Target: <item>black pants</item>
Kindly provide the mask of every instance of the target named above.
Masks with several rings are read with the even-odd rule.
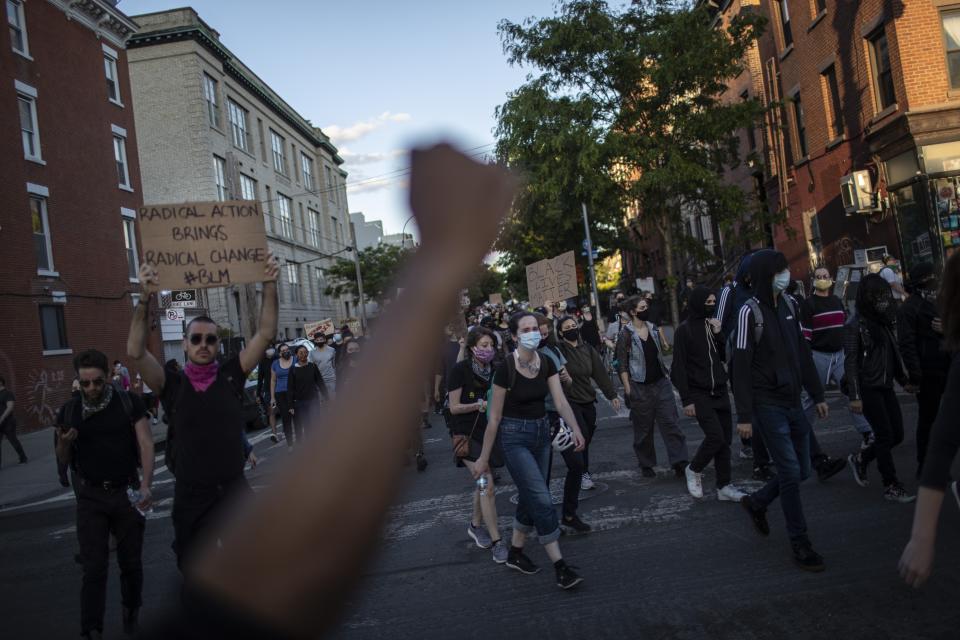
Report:
[[[288,446],[292,446],[293,442],[293,417],[290,413],[291,408],[287,392],[275,392],[275,396],[277,407],[282,425],[282,427]]]
[[[930,431],[938,413],[942,396],[945,389],[946,377],[925,373],[922,379],[917,397],[918,403],[918,417],[916,434],[917,446],[918,477],[922,469],[929,442]]]
[[[732,439],[732,414],[729,398],[725,392],[722,396],[697,395],[693,399],[697,421],[706,436],[690,463],[691,470],[700,473],[712,461],[714,462],[717,490],[729,484],[731,479],[731,451],[730,446]]]
[[[885,487],[898,483],[896,471],[892,455],[892,449],[903,441],[904,433],[901,409],[893,389],[883,388],[863,388],[861,394],[864,414],[874,432],[875,441],[861,453],[864,464],[876,460]]]
[[[77,489],[77,531],[83,570],[81,597],[81,632],[86,633],[92,630],[102,631],[105,608],[110,534],[116,537],[122,601],[123,607],[138,608],[142,602],[143,571],[141,558],[145,526],[145,520],[130,503],[124,489],[110,491],[76,482],[75,476],[75,484],[81,484]]]
[[[23,448],[16,434],[16,423],[12,416],[7,418],[4,424],[0,426],[0,455],[2,455],[2,438],[6,437],[16,452],[21,462],[26,461],[26,456]]]
[[[301,443],[304,436],[304,432],[306,425],[310,424],[316,411],[319,406],[319,401],[315,399],[313,400],[297,400],[295,410],[293,416],[291,432],[295,432],[297,443]],[[288,444],[292,444],[293,441],[288,436]],[[285,425],[285,434],[288,429]]]
[[[570,405],[585,440],[586,445],[581,453],[583,464],[584,473],[589,473],[589,445],[595,432],[597,425],[597,412],[595,402],[585,403],[581,403],[569,402]]]
[[[584,471],[584,462],[582,453],[575,451],[573,445],[561,453],[567,468],[567,472],[564,483],[562,514],[565,517],[576,515],[579,505],[579,496],[582,478]],[[559,415],[555,412],[547,411],[551,429],[551,435],[555,434],[559,426]],[[550,451],[550,458],[546,482],[549,489],[553,460],[555,452],[551,444]]]
[[[223,515],[235,501],[251,496],[252,491],[245,477],[241,476],[233,481],[220,484],[203,486],[190,486],[176,481],[172,514],[175,537],[173,548],[177,557],[178,568],[182,571],[191,558],[191,554],[206,541],[205,534],[210,533],[220,521]]]

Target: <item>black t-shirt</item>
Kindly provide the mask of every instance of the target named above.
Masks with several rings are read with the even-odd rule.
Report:
[[[549,393],[548,379],[559,372],[550,358],[539,355],[541,367],[537,377],[532,379],[526,377],[518,371],[515,372],[513,388],[508,391],[504,402],[503,413],[504,417],[520,419],[536,419],[543,418],[546,414],[544,401]],[[509,387],[508,365],[506,363],[497,369],[493,378],[493,383],[505,389]]]
[[[461,389],[460,404],[474,404],[485,398],[490,387],[490,383],[474,373],[472,368],[471,359],[467,359],[456,364],[450,372],[447,381],[448,392],[457,389]],[[451,414],[451,428],[453,433],[467,435],[473,434],[474,439],[481,439],[486,427],[485,415],[480,412],[471,412],[464,414]]]
[[[15,401],[15,395],[8,389],[6,388],[2,391],[0,391],[0,415],[6,410],[6,406],[9,401]],[[0,428],[5,428],[10,425],[14,424],[14,413],[12,413],[2,422],[0,422]]]
[[[651,384],[657,382],[664,377],[663,371],[659,361],[659,355],[657,346],[654,342],[657,338],[653,332],[650,332],[647,340],[640,340],[643,347],[645,361],[646,377],[644,384]]]
[[[57,424],[77,428],[78,434],[74,451],[74,460],[79,475],[90,482],[123,481],[136,477],[139,460],[139,453],[134,424],[147,415],[144,404],[137,394],[128,394],[131,402],[131,416],[127,415],[118,391],[114,390],[113,396],[106,408],[82,420],[82,399],[77,398],[60,408],[57,418]],[[66,412],[68,406],[73,406],[72,416],[67,416]]]

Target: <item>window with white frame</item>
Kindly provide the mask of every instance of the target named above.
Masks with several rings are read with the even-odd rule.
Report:
[[[19,54],[29,57],[29,51],[23,6],[23,3],[19,0],[6,0],[6,8],[12,49]]]
[[[292,237],[293,228],[292,221],[292,199],[278,192],[277,194],[278,198],[278,213],[280,221],[281,230],[281,234],[287,237]]]
[[[52,257],[52,243],[49,223],[46,197],[36,194],[30,194],[29,201],[34,248],[37,261],[37,270],[39,274],[54,273],[54,268]]]
[[[249,135],[248,122],[248,111],[232,100],[228,98],[228,114],[233,144],[243,150],[249,152],[251,147]]]
[[[127,189],[131,188],[129,172],[125,147],[125,136],[119,134],[115,131],[113,137],[113,142],[119,185],[122,188]]]
[[[63,304],[40,304],[39,309],[43,351],[56,351],[69,349],[66,333]]]
[[[208,74],[203,73],[203,85],[204,97],[207,107],[208,117],[210,125],[220,129],[221,123],[220,116],[217,93],[218,87],[218,82]]]
[[[313,160],[306,154],[301,152],[301,168],[304,187],[310,191],[314,191]]]
[[[108,97],[109,101],[119,104],[121,101],[117,63],[118,53],[105,45],[102,45],[104,56],[104,66]]]
[[[15,80],[15,87],[17,91],[17,95],[23,151],[26,159],[42,162],[39,132],[37,104],[37,91],[30,86]]]
[[[132,281],[138,281],[139,263],[135,231],[135,211],[126,209],[122,211],[122,220],[125,248],[128,265],[128,278]]]
[[[308,214],[309,236],[311,244],[316,247],[321,247],[320,226],[320,214],[318,211],[308,208]]]
[[[287,278],[289,285],[289,289],[291,296],[291,302],[296,303],[302,303],[303,299],[303,292],[299,277],[299,265],[295,263],[287,263]]]
[[[270,131],[272,156],[273,160],[273,167],[278,174],[287,175],[285,152],[285,138],[271,129]]]
[[[213,159],[214,172],[217,197],[218,200],[223,201],[227,199],[227,187],[225,179],[225,160],[215,155],[214,154]]]
[[[245,200],[257,200],[257,190],[256,181],[246,175],[240,174],[240,180],[241,198]]]

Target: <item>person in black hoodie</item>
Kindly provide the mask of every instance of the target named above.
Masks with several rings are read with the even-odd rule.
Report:
[[[897,314],[897,331],[902,358],[911,384],[917,386],[918,416],[916,433],[918,469],[917,476],[921,477],[931,427],[937,416],[946,383],[950,362],[950,356],[943,346],[944,342],[942,324],[936,305],[938,285],[933,265],[928,262],[916,265],[910,272],[909,287],[911,294],[900,307]]]
[[[777,469],[777,475],[757,491],[744,497],[740,503],[748,513],[756,530],[763,536],[770,535],[765,510],[779,496],[795,561],[802,570],[823,571],[824,559],[811,547],[800,497],[800,483],[810,475],[810,424],[801,406],[801,390],[805,389],[814,399],[819,416],[826,419],[828,411],[823,388],[816,371],[808,342],[803,338],[795,302],[783,295],[791,279],[786,258],[781,252],[763,249],[752,255],[750,273],[755,296],[739,310],[733,356],[734,377],[733,384],[738,420],[738,432],[743,437],[751,436],[754,421]]]
[[[694,498],[703,498],[702,476],[704,468],[713,460],[715,468],[718,500],[738,502],[746,495],[731,484],[731,462],[732,414],[727,388],[727,376],[724,364],[724,345],[720,335],[720,321],[713,317],[716,305],[716,296],[709,288],[699,286],[690,293],[687,319],[678,327],[675,337],[671,379],[680,394],[684,415],[696,418],[706,437],[685,470],[688,490]]]
[[[903,503],[912,502],[916,497],[908,495],[897,477],[892,451],[904,438],[902,413],[892,382],[897,381],[909,392],[916,391],[906,379],[906,372],[893,332],[893,326],[896,310],[891,286],[878,274],[869,274],[859,284],[856,300],[856,313],[846,325],[844,340],[846,383],[851,412],[866,416],[875,434],[874,442],[868,447],[848,457],[856,482],[864,488],[868,485],[867,475],[869,463],[876,459],[883,481],[885,499]]]

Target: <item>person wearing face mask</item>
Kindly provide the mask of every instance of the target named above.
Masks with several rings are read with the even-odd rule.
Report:
[[[899,261],[893,255],[885,255],[883,259],[884,267],[877,273],[890,285],[895,308],[908,296],[903,284],[903,278]]]
[[[353,339],[344,347],[344,354],[338,364],[338,380],[340,380],[342,386],[347,380],[351,378],[358,364],[361,348],[361,339]]]
[[[910,272],[910,295],[897,312],[897,331],[900,349],[910,383],[917,388],[918,415],[916,432],[917,452],[917,476],[921,477],[931,426],[936,419],[946,384],[950,363],[950,355],[944,348],[944,338],[941,318],[937,308],[938,283],[933,265],[927,262],[916,265]]]
[[[329,401],[329,394],[323,377],[317,365],[308,359],[308,348],[304,345],[300,345],[296,351],[297,362],[293,368],[289,370],[288,389],[289,410],[293,418],[297,444],[302,444],[305,429],[312,421],[316,414],[321,395],[325,401]]]
[[[724,364],[724,344],[720,337],[720,321],[715,318],[716,296],[710,289],[701,286],[694,289],[690,294],[687,319],[679,326],[675,335],[671,379],[679,393],[685,416],[695,418],[706,436],[685,471],[688,491],[695,498],[703,498],[703,471],[712,460],[716,473],[716,494],[719,501],[739,502],[745,494],[731,484],[731,466],[732,414],[727,388],[727,376]]]
[[[846,356],[847,391],[851,412],[865,415],[874,432],[874,442],[867,448],[849,456],[855,480],[862,487],[868,486],[868,466],[875,459],[882,477],[885,499],[903,503],[912,502],[916,497],[908,494],[898,478],[892,454],[892,449],[903,441],[904,433],[901,409],[894,390],[894,380],[911,392],[915,391],[907,379],[907,375],[893,331],[896,309],[890,285],[879,274],[868,274],[859,283],[856,300],[856,313],[846,325],[844,346]]]
[[[582,454],[583,462],[583,472],[579,489],[589,490],[594,488],[594,483],[589,473],[589,445],[595,431],[597,422],[595,382],[605,396],[612,404],[615,411],[620,412],[620,402],[610,378],[607,374],[602,360],[596,349],[582,338],[582,328],[578,329],[576,319],[571,316],[566,316],[560,320],[559,328],[562,340],[559,344],[560,351],[567,361],[567,370],[572,382],[565,387],[565,392],[585,439],[585,446]]]
[[[824,571],[824,559],[813,549],[809,538],[800,495],[800,485],[810,474],[810,438],[811,426],[801,406],[801,391],[805,389],[814,399],[819,417],[826,419],[828,412],[823,387],[818,377],[808,342],[803,337],[794,301],[782,295],[791,279],[786,256],[770,249],[754,253],[749,267],[754,295],[739,311],[734,345],[733,382],[739,433],[742,437],[752,437],[754,422],[777,469],[777,474],[757,491],[743,497],[740,504],[749,516],[755,530],[762,536],[769,536],[766,508],[779,497],[795,562],[802,570]]]
[[[258,365],[257,389],[256,394],[256,401],[263,415],[267,415],[267,420],[271,430],[271,441],[275,443],[279,442],[279,435],[276,423],[276,412],[271,407],[271,393],[270,393],[272,373],[272,366],[277,355],[275,346],[272,343],[266,350]]]
[[[336,389],[336,370],[335,366],[338,350],[329,345],[327,336],[320,331],[312,337],[315,348],[309,355],[309,361],[316,365],[321,374],[328,393],[333,394]]]
[[[664,362],[656,328],[648,319],[648,302],[640,296],[633,296],[624,303],[624,310],[630,314],[631,321],[625,324],[616,344],[616,359],[625,397],[629,407],[634,433],[633,446],[643,477],[655,477],[656,453],[653,437],[654,425],[659,426],[661,436],[667,449],[670,464],[678,478],[684,478],[688,459],[686,440],[678,425],[679,419],[672,385],[669,379],[669,372]]]
[[[451,436],[464,436],[468,439],[462,456],[455,454],[455,462],[457,467],[466,467],[472,476],[477,460],[482,450],[487,425],[486,414],[486,399],[493,375],[492,363],[496,352],[494,333],[485,328],[479,326],[468,334],[466,344],[467,358],[455,364],[450,371],[447,386]],[[491,549],[493,561],[501,565],[507,561],[508,547],[501,537],[498,526],[493,473],[486,472],[487,486],[482,495],[479,487],[475,487],[472,499],[473,510],[471,520],[467,528],[467,534],[480,549]],[[490,466],[497,469],[503,466],[502,452],[496,446],[491,451]]]
[[[290,410],[288,391],[289,374],[294,365],[289,345],[281,344],[278,351],[279,357],[271,366],[271,410],[279,412],[284,435],[289,452],[293,452],[293,420]]]
[[[799,305],[800,322],[804,336],[810,344],[813,358],[820,381],[825,387],[832,381],[839,386],[845,374],[843,345],[844,325],[846,321],[845,306],[838,296],[830,294],[833,283],[829,270],[825,267],[819,267],[814,271],[813,293]],[[811,430],[811,449],[812,463],[820,481],[824,481],[840,472],[846,465],[846,459],[832,459],[823,452],[814,433]],[[868,447],[874,434],[868,422],[862,415],[850,414],[854,426],[863,439],[862,447]],[[808,393],[803,395],[803,406],[809,422],[813,424],[815,417],[815,403]]]
[[[611,306],[609,315],[607,319],[608,325],[617,322],[621,319],[621,308],[626,299],[625,293],[617,292]]]

